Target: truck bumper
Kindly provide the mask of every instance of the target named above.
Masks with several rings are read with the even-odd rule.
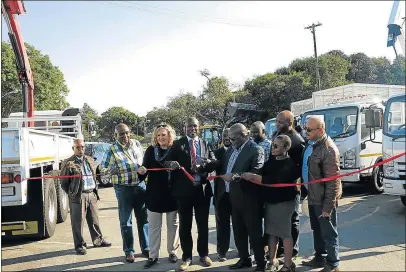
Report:
[[[30,235],[34,235],[38,234],[38,221],[15,221],[13,222],[2,222],[1,228],[2,236],[11,236]]]
[[[343,182],[359,182],[360,180],[360,173],[359,173],[349,176],[342,177],[341,180]],[[340,174],[344,174],[349,173],[360,169],[340,169]]]
[[[406,188],[406,181],[404,180],[399,180],[383,178],[384,187],[384,191],[383,193],[388,195],[405,196]]]

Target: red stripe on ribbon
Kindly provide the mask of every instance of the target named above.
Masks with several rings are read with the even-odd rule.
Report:
[[[362,172],[375,167],[380,166],[384,164],[389,162],[406,155],[406,152],[404,152],[384,160],[368,167],[361,169],[348,173],[338,175],[331,177],[314,180],[309,182],[295,183],[290,183],[268,184],[264,184],[260,182],[254,181],[248,181],[250,182],[261,186],[268,187],[294,187],[298,185],[311,184],[325,182],[337,179],[342,177],[349,176]],[[223,177],[223,175],[218,175],[220,176],[212,176],[208,177],[209,181],[214,179]]]

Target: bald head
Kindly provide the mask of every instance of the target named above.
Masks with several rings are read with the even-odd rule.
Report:
[[[293,129],[294,117],[293,113],[287,110],[284,110],[279,113],[276,118],[276,127],[278,132],[281,133],[285,133]]]
[[[251,126],[250,131],[251,135],[255,142],[259,143],[264,139],[266,138],[265,130],[265,126],[263,122],[259,121],[255,121]]]
[[[309,117],[306,122],[306,136],[308,140],[310,140],[314,141],[320,139],[325,133],[325,125],[324,121],[321,118],[313,116],[311,117]]]
[[[126,145],[129,144],[130,140],[130,130],[126,124],[122,123],[121,123],[117,125],[116,124],[115,131],[116,138],[122,145]]]
[[[235,148],[237,148],[241,146],[248,140],[248,131],[246,127],[242,124],[240,123],[236,123],[230,127],[229,134],[228,133],[232,146]]]

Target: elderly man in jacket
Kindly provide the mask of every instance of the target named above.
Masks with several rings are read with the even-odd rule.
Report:
[[[108,247],[112,245],[104,239],[101,232],[98,216],[98,209],[97,202],[99,198],[97,189],[95,165],[94,161],[91,157],[84,155],[85,146],[83,139],[75,139],[73,146],[74,155],[63,162],[61,173],[62,176],[67,176],[71,175],[77,177],[63,178],[61,180],[61,187],[68,194],[69,198],[71,222],[73,236],[75,249],[78,254],[85,255],[87,246],[83,238],[83,224],[86,219],[92,240],[95,247]]]
[[[337,213],[336,208],[342,193],[342,185],[340,179],[334,178],[332,180],[325,182],[310,184],[306,186],[308,190],[308,201],[310,222],[313,232],[315,255],[312,260],[302,262],[303,265],[315,267],[324,267],[323,272],[339,271],[339,244],[337,224]],[[317,117],[310,117],[307,121],[305,130],[306,130],[308,142],[303,155],[302,177],[304,182],[309,182],[323,178],[329,178],[339,175],[340,163],[340,155],[335,143],[325,134],[325,125],[324,121]]]

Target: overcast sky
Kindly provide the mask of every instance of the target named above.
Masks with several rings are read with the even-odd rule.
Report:
[[[393,1],[356,1],[334,2],[330,1],[302,2],[285,1],[281,2],[152,2],[72,1],[50,2],[24,1],[27,13],[19,17],[24,40],[50,56],[52,62],[63,71],[70,93],[67,99],[72,106],[81,107],[86,102],[100,113],[113,106],[122,106],[140,115],[144,115],[155,106],[165,105],[169,96],[175,96],[181,90],[198,94],[206,80],[197,71],[207,68],[213,75],[226,77],[233,83],[240,84],[256,75],[272,72],[279,67],[286,66],[295,58],[313,55],[312,34],[303,27],[318,21],[324,24],[317,28],[317,42],[319,55],[334,49],[342,50],[347,54],[363,52],[370,56],[385,56],[392,60],[394,56],[393,49],[386,47],[387,37],[387,25]],[[2,23],[2,40],[8,41],[6,28]]]

